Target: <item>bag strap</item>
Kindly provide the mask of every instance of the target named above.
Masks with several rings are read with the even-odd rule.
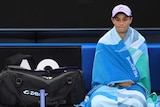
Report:
[[[48,71],[55,73],[66,72],[74,70],[77,70],[79,68],[76,66],[67,66],[65,67],[60,67],[56,69],[48,69]]]

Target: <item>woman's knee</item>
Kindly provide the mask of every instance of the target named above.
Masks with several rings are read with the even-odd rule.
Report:
[[[110,107],[114,106],[115,107],[116,104],[117,106],[117,102],[112,99],[110,99],[102,95],[97,95],[93,97],[91,101],[91,106],[94,107],[103,107],[110,106]]]

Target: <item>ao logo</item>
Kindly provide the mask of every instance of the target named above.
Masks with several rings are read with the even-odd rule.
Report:
[[[55,60],[51,59],[43,59],[43,60],[39,62],[35,70],[37,71],[40,70],[44,70],[46,66],[47,67],[48,66],[52,68],[53,69],[59,68],[59,66],[57,62]],[[20,65],[20,66],[29,70],[31,70],[31,68],[29,63],[27,59],[23,59]]]

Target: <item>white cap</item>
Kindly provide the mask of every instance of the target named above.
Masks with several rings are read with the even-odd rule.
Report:
[[[120,4],[120,5],[115,6],[112,11],[112,17],[115,17],[116,14],[120,12],[121,12],[127,15],[128,16],[132,16],[132,14],[131,10],[128,6]]]

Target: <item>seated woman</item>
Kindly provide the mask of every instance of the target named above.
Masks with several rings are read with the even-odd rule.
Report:
[[[128,6],[120,4],[115,7],[112,11],[112,15],[111,20],[114,25],[115,26],[102,37],[100,39],[97,44],[95,56],[94,61],[92,76],[92,88],[86,96],[85,100],[78,106],[87,107],[147,107],[146,100],[151,91],[150,80],[149,65],[148,50],[147,46],[145,42],[145,38],[137,31],[130,26],[133,18],[130,8]]]

